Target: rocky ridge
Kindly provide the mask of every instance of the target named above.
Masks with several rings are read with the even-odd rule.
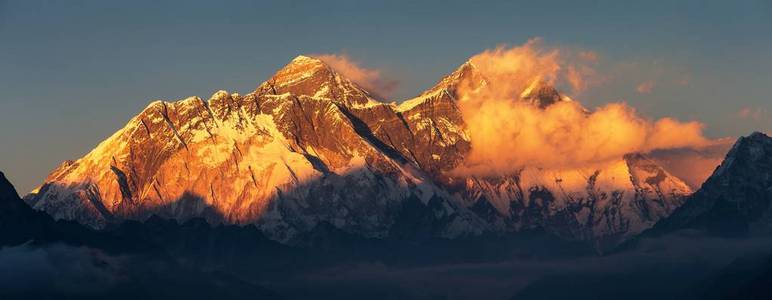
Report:
[[[558,170],[525,167],[515,174],[484,177],[461,177],[449,172],[461,164],[470,147],[470,136],[456,101],[461,84],[485,89],[488,82],[469,61],[417,97],[398,104],[381,102],[318,59],[300,55],[252,92],[244,95],[219,91],[207,100],[193,96],[176,102],[154,101],[122,128],[82,158],[66,162],[51,172],[43,184],[24,198],[28,204],[59,219],[74,220],[98,229],[125,219],[143,220],[155,215],[182,221],[201,216],[211,223],[255,224],[270,238],[291,244],[320,224],[329,224],[345,232],[370,238],[406,237],[422,233],[445,238],[540,229],[568,239],[591,241],[600,247],[612,246],[648,228],[681,205],[691,189],[644,155],[632,154],[600,166]],[[549,86],[535,85],[520,99],[541,107],[569,99]]]

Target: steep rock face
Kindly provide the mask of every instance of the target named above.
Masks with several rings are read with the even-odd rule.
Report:
[[[323,221],[369,237],[386,237],[402,199],[413,196],[426,202],[439,190],[424,173],[408,161],[401,153],[375,135],[385,132],[357,117],[381,120],[379,113],[394,119],[402,126],[399,116],[385,104],[376,103],[364,92],[317,60],[300,56],[270,80],[253,93],[242,96],[219,91],[207,101],[194,97],[171,103],[160,101],[153,102],[123,128],[78,161],[65,163],[51,173],[43,185],[27,197],[27,201],[37,209],[46,211],[58,219],[72,219],[99,229],[115,219],[143,219],[155,214],[180,220],[201,216],[214,223],[256,223],[277,240],[288,241],[297,233],[312,229],[316,224]],[[437,213],[450,214],[454,209],[443,197],[446,211]]]
[[[183,221],[203,215],[211,223],[257,224],[270,238],[291,243],[319,225],[329,224],[347,233],[380,238],[409,235],[408,228],[435,236],[454,237],[491,232],[510,232],[540,228],[569,239],[592,240],[600,246],[613,245],[645,229],[680,205],[684,196],[691,192],[687,186],[642,155],[631,155],[606,164],[578,169],[548,170],[526,167],[516,174],[489,178],[459,177],[449,172],[461,164],[470,147],[470,136],[457,101],[459,88],[485,89],[489,84],[471,63],[466,63],[425,92],[398,105],[382,103],[317,59],[299,56],[253,92],[242,96],[219,91],[208,100],[192,97],[175,102],[154,101],[124,127],[79,160],[65,162],[48,176],[44,183],[24,199],[36,209],[45,211],[59,219],[70,219],[98,228],[122,219],[144,219],[154,214]],[[568,98],[536,81],[521,98],[541,108]]]
[[[23,226],[26,221],[38,214],[23,202],[18,195],[15,189],[6,178],[4,174],[0,171],[0,232],[3,232],[2,239],[9,239],[8,234],[14,234],[16,230]]]
[[[49,216],[42,212],[36,211],[23,202],[12,185],[6,178],[4,174],[0,171],[0,246],[13,245],[21,244],[33,239],[46,239],[52,229],[61,230],[65,230],[55,226],[53,219]],[[69,225],[64,223],[62,227],[66,227]]]
[[[657,226],[657,230],[670,230],[688,227],[704,228],[715,233],[731,235],[753,233],[766,233],[772,230],[772,211],[770,205],[772,198],[772,138],[760,132],[756,132],[748,136],[739,138],[721,164],[694,195],[683,206],[678,208],[669,218]]]
[[[292,60],[289,64],[280,70],[270,79],[259,86],[257,90],[261,94],[265,93],[278,94],[290,93],[296,96],[306,96],[321,99],[326,99],[348,107],[354,107],[358,108],[375,106],[381,103],[372,98],[370,94],[349,80],[343,77],[321,61],[317,59],[301,55]]]

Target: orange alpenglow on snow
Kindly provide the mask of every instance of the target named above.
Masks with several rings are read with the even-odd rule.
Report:
[[[577,102],[548,88],[560,82],[567,82],[576,89],[584,88],[575,64],[562,58],[560,50],[544,48],[537,38],[521,46],[508,48],[504,47],[488,50],[474,56],[470,60],[485,80],[485,85],[470,83],[460,85],[459,101],[471,138],[472,149],[464,164],[455,171],[460,174],[472,174],[483,175],[515,173],[525,166],[553,168],[584,167],[621,159],[625,154],[663,149],[691,147],[701,148],[714,143],[702,134],[703,124],[695,121],[681,122],[671,118],[650,120],[639,115],[634,109],[623,103],[611,103],[590,111]]]
[[[474,56],[425,92],[400,104],[378,102],[371,92],[388,93],[388,84],[379,71],[361,67],[344,55],[298,56],[251,92],[243,95],[219,91],[208,100],[192,97],[174,102],[155,101],[120,130],[82,158],[62,164],[25,201],[57,218],[72,219],[99,229],[122,219],[145,219],[154,214],[181,221],[201,216],[211,223],[255,224],[272,239],[292,244],[323,221],[349,233],[378,239],[399,233],[400,211],[407,205],[422,205],[431,210],[432,235],[450,238],[493,232],[512,232],[543,226],[550,232],[570,239],[591,240],[601,247],[617,244],[647,229],[679,207],[704,175],[688,176],[690,185],[661,163],[647,152],[683,149],[699,151],[716,143],[702,135],[703,124],[670,119],[648,120],[624,103],[611,103],[590,111],[553,87],[565,85],[578,92],[597,82],[592,64],[599,59],[593,51],[574,53],[543,47],[538,39],[521,46],[488,50]],[[671,155],[694,155],[687,151]]]

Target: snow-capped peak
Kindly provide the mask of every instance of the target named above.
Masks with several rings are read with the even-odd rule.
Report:
[[[303,55],[297,55],[291,62],[291,64],[298,64],[317,63],[324,63],[320,60],[309,56]]]
[[[283,94],[288,93],[296,97],[306,96],[321,99],[327,99],[349,107],[370,107],[381,103],[373,98],[368,92],[318,58],[303,55],[299,55],[278,71],[267,81],[260,85],[257,89],[258,94]]]

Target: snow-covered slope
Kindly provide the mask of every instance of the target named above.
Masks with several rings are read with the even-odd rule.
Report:
[[[449,172],[459,165],[470,150],[470,136],[456,102],[458,87],[463,84],[482,89],[488,84],[471,63],[466,63],[426,92],[399,105],[379,103],[370,94],[316,58],[299,56],[252,92],[242,95],[219,91],[207,100],[192,97],[174,102],[154,101],[120,130],[79,160],[65,162],[51,173],[42,185],[24,199],[36,209],[45,211],[59,219],[71,219],[98,228],[123,219],[144,219],[154,214],[179,220],[202,216],[212,223],[256,224],[270,237],[285,242],[294,242],[319,224],[330,224],[346,232],[368,237],[386,238],[420,232],[448,238],[492,232],[514,232],[538,227],[568,239],[595,241],[600,246],[613,245],[652,226],[654,222],[670,214],[691,191],[686,185],[642,155],[630,155],[592,168],[547,170],[527,167],[517,174],[492,178],[459,177]],[[568,99],[552,88],[536,82],[522,99],[540,107]]]

